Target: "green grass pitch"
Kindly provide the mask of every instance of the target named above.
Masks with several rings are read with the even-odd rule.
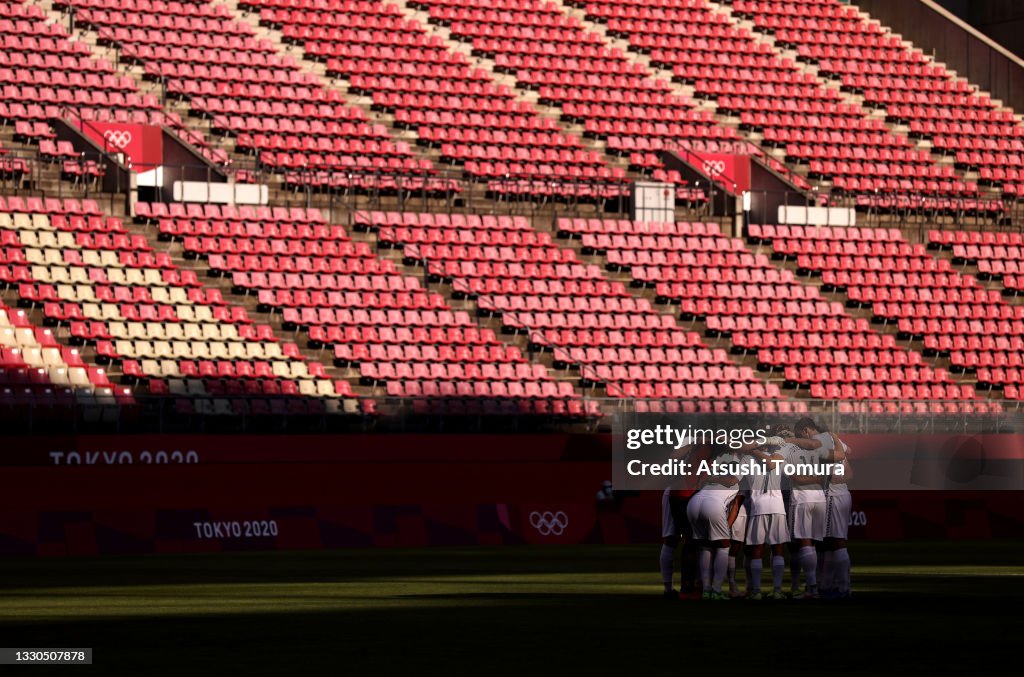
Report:
[[[1015,636],[1024,599],[1024,542],[853,543],[855,599],[845,602],[664,602],[657,569],[658,545],[354,550],[0,561],[0,647],[94,647],[94,666],[62,669],[73,674],[190,675],[199,674],[426,674],[521,675],[541,674],[660,675],[710,668],[722,674],[843,671],[867,674],[965,672],[1006,659],[1017,665]]]

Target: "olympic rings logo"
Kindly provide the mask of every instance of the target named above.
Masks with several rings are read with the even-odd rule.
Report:
[[[529,517],[530,523],[542,536],[547,536],[551,535],[558,536],[564,532],[569,523],[568,516],[562,511],[553,512],[549,511],[539,512],[535,511],[530,513]]]
[[[720,160],[709,160],[704,162],[703,167],[704,172],[709,175],[714,177],[724,173],[726,166],[724,161]]]
[[[118,149],[123,149],[132,142],[132,135],[129,131],[123,130],[108,130],[103,133],[103,138]]]

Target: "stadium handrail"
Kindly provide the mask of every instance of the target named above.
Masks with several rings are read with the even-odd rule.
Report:
[[[533,401],[528,399],[463,397],[407,398],[388,396],[358,396],[359,400],[373,402],[375,408],[354,414],[316,413],[247,414],[181,413],[176,409],[179,401],[234,404],[245,402],[323,402],[323,398],[295,396],[240,396],[224,395],[184,398],[133,394],[133,404],[70,404],[58,407],[24,401],[9,409],[18,416],[5,422],[5,432],[52,432],[64,426],[74,434],[98,429],[119,432],[159,433],[228,428],[234,433],[263,428],[270,420],[287,430],[385,430],[398,432],[443,426],[445,420],[459,420],[467,430],[483,430],[496,421],[510,422],[512,430],[535,431],[538,427],[558,429],[583,425],[589,431],[608,431],[616,414],[643,413],[678,413],[764,414],[770,417],[813,415],[831,428],[854,432],[1014,432],[1024,410],[1024,402],[992,399],[956,401],[859,400],[855,401],[800,399],[772,401],[743,399],[710,401],[620,398],[584,396],[573,400],[583,404],[585,414],[579,417],[551,414],[521,413],[485,413],[484,406]],[[442,405],[477,406],[479,412],[464,414],[441,413]],[[416,403],[434,405],[426,414]]]
[[[442,170],[414,173],[367,170],[339,165],[318,165],[286,170],[268,167],[255,158],[216,168],[225,181],[243,184],[269,184],[272,176],[283,178],[282,191],[270,193],[269,206],[305,206],[347,210],[350,224],[352,209],[382,208],[378,198],[391,195],[397,203],[386,208],[401,211],[525,214],[529,217],[547,218],[552,210],[559,216],[594,215],[591,205],[598,204],[607,215],[630,216],[631,179],[588,181],[571,178],[492,178],[468,176],[462,171]],[[853,207],[869,214],[887,214],[896,216],[981,215],[980,229],[1011,226],[1024,222],[1024,196],[987,194],[969,195],[892,191],[852,193],[834,189],[809,191],[749,190],[753,197],[795,197],[808,206]],[[61,180],[49,190],[38,181],[8,183],[3,179],[5,161],[19,161],[26,177],[41,177],[53,161],[42,157],[38,150],[3,149],[0,153],[0,195],[38,195],[42,197],[81,197],[82,191]],[[703,183],[682,185],[704,193],[704,200],[688,199],[693,212],[692,219],[726,222],[734,216],[732,200],[724,208],[711,200],[718,191]],[[142,172],[161,166],[177,175],[209,176],[210,164],[180,164],[146,165],[136,162],[130,171]],[[97,199],[109,192],[111,200],[131,190],[130,182],[121,182],[117,192],[104,191],[101,185],[91,189]],[[81,153],[77,160],[117,160],[105,152]],[[753,211],[750,223],[775,223],[775,215]],[[944,228],[942,223],[920,223],[920,228]],[[355,204],[354,198],[367,195],[371,204]],[[157,188],[156,202],[169,199]]]
[[[1019,68],[1024,68],[1024,60],[994,40],[937,3],[932,0],[918,0],[924,5],[953,23],[959,28],[984,43],[989,47],[1004,56],[1009,60],[1015,63]]]
[[[79,110],[62,104],[58,110],[59,118],[73,127],[77,128],[83,139],[99,150],[99,159],[107,160],[122,168],[127,170],[131,169],[130,157],[127,162],[123,162],[117,149],[111,145],[107,136],[89,120],[82,116]],[[95,133],[98,138],[102,140],[102,146],[96,139],[85,134],[86,129]],[[90,154],[82,153],[83,157]]]

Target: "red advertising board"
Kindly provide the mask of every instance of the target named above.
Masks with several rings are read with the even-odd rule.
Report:
[[[602,482],[611,476],[611,441],[608,435],[546,435],[159,436],[6,438],[0,462],[0,555],[46,556],[131,553],[390,546],[656,542],[660,536],[660,492],[646,491],[604,502],[596,500]],[[1019,491],[854,491],[851,538],[958,538],[1021,537],[1024,533]],[[863,445],[851,435],[850,444]]]
[[[83,126],[83,131],[99,145],[109,152],[123,153],[137,171],[147,171],[161,165],[163,161],[162,129],[157,126],[115,122],[90,121]]]

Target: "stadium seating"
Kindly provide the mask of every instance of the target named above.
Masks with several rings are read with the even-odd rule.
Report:
[[[817,65],[823,73],[839,80],[845,90],[862,95],[868,104],[885,111],[889,121],[908,125],[912,136],[930,140],[936,149],[955,160],[958,167],[978,171],[983,182],[1003,187],[1006,193],[1020,194],[1024,185],[1020,172],[1024,148],[1024,127],[1008,112],[1000,111],[988,96],[978,93],[966,82],[954,79],[946,69],[919,51],[909,48],[879,25],[865,20],[855,8],[835,0],[733,0],[738,13],[752,19],[759,28],[774,34],[778,46],[795,48],[803,59]]]
[[[236,395],[292,397],[288,405],[298,413],[337,412],[357,413],[359,406],[344,382],[332,383],[319,363],[307,360],[293,343],[280,341],[267,326],[254,323],[243,308],[229,305],[216,289],[204,287],[193,271],[178,268],[167,254],[152,250],[145,236],[129,233],[118,218],[104,216],[94,201],[63,200],[9,197],[0,201],[0,231],[5,239],[6,264],[0,271],[6,284],[16,286],[22,306],[41,309],[49,325],[68,327],[70,340],[81,345],[93,345],[99,362],[119,364],[125,380],[146,385],[150,394],[175,396],[181,410],[205,413],[247,413],[252,402],[214,397]]]
[[[4,0],[0,5],[0,34],[4,47],[0,55],[0,85],[3,95],[0,105],[0,124],[14,126],[16,140],[37,143],[55,138],[49,122],[53,118],[81,118],[87,120],[109,120],[150,124],[165,124],[216,161],[226,160],[225,153],[210,148],[201,135],[188,131],[178,116],[165,111],[156,96],[139,92],[132,77],[118,75],[113,64],[94,55],[92,47],[84,41],[73,40],[62,25],[50,21],[41,6],[12,0]],[[57,1],[56,8],[66,7]]]
[[[413,0],[408,5],[428,11],[432,22],[448,27],[453,37],[471,43],[475,53],[493,59],[499,71],[514,74],[520,86],[538,91],[540,104],[560,106],[562,119],[583,125],[587,134],[605,140],[610,151],[629,158],[643,170],[664,169],[654,153],[667,146],[696,143],[716,150],[720,141],[728,142],[737,139],[734,130],[716,125],[710,113],[698,111],[693,103],[673,93],[667,83],[651,78],[643,66],[629,61],[623,54],[608,47],[600,35],[583,28],[577,20],[564,14],[556,5],[538,0]]]
[[[1019,296],[1024,289],[1024,240],[1019,233],[965,231],[947,231],[931,230],[929,234],[929,246],[938,249],[942,249],[952,252],[954,264],[977,266],[979,278],[983,280],[993,280],[1001,282],[1005,289],[1004,296]]]
[[[900,339],[923,341],[926,355],[948,356],[953,369],[964,371],[986,368],[988,372],[978,372],[979,385],[1004,386],[1004,396],[1016,400],[1020,394],[1016,387],[1021,373],[1011,364],[1024,330],[1024,307],[1006,305],[998,291],[984,290],[974,278],[954,271],[949,260],[933,258],[922,244],[910,244],[895,229],[782,226],[763,226],[751,234],[772,245],[774,250],[793,259],[805,274],[820,274],[824,289],[845,291],[850,304],[871,309],[876,323],[896,325]],[[960,394],[965,398],[970,394],[965,387]]]
[[[400,183],[407,189],[447,189],[447,185],[424,177],[434,171],[430,161],[415,156],[406,143],[393,141],[383,125],[370,123],[361,109],[348,104],[342,91],[324,88],[314,74],[302,71],[294,57],[279,54],[272,41],[256,37],[250,25],[237,21],[228,6],[197,2],[183,3],[154,0],[67,0],[67,4],[76,8],[78,21],[97,30],[101,41],[120,46],[122,58],[144,66],[147,79],[165,81],[168,95],[188,101],[192,112],[210,119],[213,131],[234,135],[236,150],[255,154],[264,167],[286,174],[289,181],[329,190],[372,186],[376,189],[395,189]]]
[[[29,170],[28,164],[25,159],[10,155],[7,148],[0,144],[0,184],[9,182],[16,186],[19,182]]]
[[[765,256],[748,253],[740,240],[723,235],[714,223],[649,223],[576,218],[559,220],[559,232],[580,239],[584,251],[604,255],[611,270],[626,271],[642,286],[654,289],[659,301],[678,305],[684,321],[703,320],[712,335],[730,338],[736,352],[757,355],[760,370],[782,374],[788,387],[807,388],[811,396],[824,399],[861,400],[908,399],[905,410],[915,411],[909,400],[960,400],[965,394],[958,385],[952,383],[943,371],[923,365],[919,354],[896,347],[894,336],[877,334],[865,319],[849,317],[840,304],[824,301],[816,288],[800,283],[790,271],[775,268]],[[898,405],[890,404],[885,407],[899,411]]]
[[[619,188],[599,185],[625,179],[621,169],[607,167],[598,154],[584,149],[577,138],[563,134],[554,119],[542,118],[531,104],[517,99],[508,86],[495,83],[486,69],[471,66],[463,53],[449,51],[439,36],[431,35],[414,21],[405,20],[397,5],[352,0],[315,1],[249,0],[240,6],[260,11],[261,23],[282,29],[286,41],[303,45],[307,57],[324,62],[329,75],[348,78],[350,92],[371,95],[375,106],[393,113],[399,125],[416,130],[420,142],[439,148],[443,161],[462,166],[468,176],[492,181],[492,191],[504,184],[496,179],[557,181],[553,186],[538,182],[544,193],[580,197],[613,197]]]
[[[652,64],[672,70],[676,80],[693,85],[698,95],[717,101],[719,113],[739,116],[742,127],[762,133],[765,145],[783,148],[789,161],[809,164],[809,178],[831,180],[836,188],[854,193],[893,192],[897,191],[952,195],[976,194],[976,190],[957,177],[952,166],[935,165],[929,153],[913,149],[908,138],[891,135],[881,120],[867,118],[859,106],[845,103],[838,91],[820,86],[814,76],[800,72],[796,64],[779,56],[770,45],[756,41],[747,30],[736,26],[725,14],[714,12],[701,0],[678,0],[653,7],[645,0],[581,0],[575,4],[586,7],[588,17],[606,22],[610,33],[628,39],[632,48],[649,55]]]
[[[113,387],[102,367],[87,366],[77,349],[59,345],[51,329],[33,326],[25,310],[6,307],[0,302],[0,416],[5,420],[29,419],[35,421],[61,420],[66,418],[73,404],[81,405],[89,418],[114,420],[120,415],[121,405],[130,405],[135,401],[129,388]],[[6,230],[0,234],[4,239],[3,261],[0,265],[6,268],[19,258],[15,252],[23,252],[19,243],[12,241]]]
[[[918,208],[953,213],[1004,211],[996,196],[1020,194],[1024,132],[1014,116],[840,0],[729,0],[733,14],[706,0],[410,0],[407,8],[370,0],[123,0],[54,0],[55,11],[74,9],[74,23],[119,53],[117,66],[34,2],[0,0],[0,125],[0,181],[19,192],[0,199],[1,283],[17,291],[18,308],[0,307],[0,398],[51,412],[76,399],[97,404],[100,419],[136,403],[141,393],[164,398],[184,414],[377,414],[371,392],[428,414],[541,414],[577,420],[601,415],[592,395],[649,400],[777,401],[787,411],[804,409],[802,398],[879,401],[870,411],[915,412],[998,408],[978,392],[1022,400],[1024,309],[1008,301],[1024,289],[1024,241],[1018,235],[947,230],[930,232],[929,243],[953,257],[940,259],[893,229],[751,226],[749,239],[796,263],[797,275],[704,221],[646,223],[600,218],[560,218],[554,230],[607,267],[584,263],[535,221],[473,208],[439,213],[387,211],[378,194],[411,191],[450,195],[463,189],[451,176],[473,181],[467,200],[523,195],[534,201],[594,201],[622,197],[631,179],[612,156],[628,158],[631,170],[677,185],[677,203],[703,205],[708,197],[661,164],[657,152],[670,147],[751,152],[768,161],[781,148],[794,177],[824,181],[869,209]],[[98,189],[103,169],[54,135],[52,118],[75,117],[169,125],[219,163],[229,163],[228,149],[253,155],[257,167],[281,174],[285,188],[374,193],[351,211],[357,238],[315,209],[139,203],[132,228],[91,201],[21,196],[32,161],[17,144],[35,144],[41,164],[90,190]],[[678,91],[690,89],[755,136],[757,147]],[[143,227],[182,245],[186,264],[153,246]],[[182,120],[152,92],[159,89],[204,121]],[[377,113],[406,137],[434,150],[420,152],[394,137]],[[251,11],[289,47],[244,20]],[[403,274],[393,257],[423,269],[423,278]],[[810,74],[783,50],[793,50],[830,84]],[[591,30],[567,6],[581,8],[602,30]],[[579,125],[606,155],[566,130]],[[139,67],[152,85],[139,87],[126,66]],[[275,315],[273,325],[256,322],[246,308]],[[654,77],[654,69],[671,70],[680,88]],[[229,298],[205,274],[230,279]],[[822,294],[845,292],[847,308]],[[334,369],[317,362],[317,350],[328,353]],[[625,55],[601,33],[629,44]],[[977,266],[977,279],[955,267]],[[820,276],[823,289],[800,279]],[[863,97],[863,107],[838,90]]]
[[[163,237],[181,240],[188,255],[205,258],[212,273],[230,276],[235,291],[256,296],[261,310],[281,312],[285,329],[307,331],[311,346],[332,349],[336,366],[358,369],[361,384],[380,387],[388,397],[412,399],[415,412],[504,414],[509,413],[537,413],[573,417],[597,413],[596,407],[587,412],[569,381],[552,381],[542,364],[531,364],[517,348],[503,345],[490,330],[478,327],[466,312],[452,310],[440,295],[423,288],[419,279],[400,275],[391,261],[379,259],[366,243],[352,241],[341,226],[327,224],[318,210],[204,206],[190,211],[155,204],[144,207],[143,217],[157,222]]]
[[[964,231],[947,231],[931,230],[929,234],[929,247],[948,251],[952,253],[954,265],[977,266],[979,279],[997,281],[1004,287],[1003,296],[1019,297],[1024,289],[1024,240],[1019,233]],[[996,364],[981,355],[978,363],[967,363],[964,368],[977,370],[979,380],[990,384],[1008,380],[1013,384],[1004,388],[1004,394],[1008,388],[1011,395],[1021,392],[1018,382],[1022,365],[1020,356],[1024,347],[1024,341],[1017,338],[1002,340],[984,337],[972,340],[969,336],[968,341],[975,344],[979,341],[996,353],[995,358],[1000,364]],[[990,367],[1008,368],[1012,371],[991,371]],[[972,362],[971,357],[960,355],[966,362]]]
[[[481,312],[501,319],[503,332],[526,335],[538,349],[552,352],[555,370],[577,369],[583,389],[604,388],[609,396],[629,398],[704,399],[743,404],[745,400],[783,400],[778,388],[757,378],[749,368],[737,367],[723,350],[707,348],[696,333],[681,329],[672,317],[656,312],[647,300],[634,297],[621,283],[609,282],[596,266],[580,264],[572,250],[558,248],[547,234],[535,232],[523,218],[365,212],[357,214],[357,223],[377,232],[382,244],[402,247],[407,262],[425,262],[430,276],[449,284],[458,296],[475,299]],[[784,400],[780,407],[796,406]]]

